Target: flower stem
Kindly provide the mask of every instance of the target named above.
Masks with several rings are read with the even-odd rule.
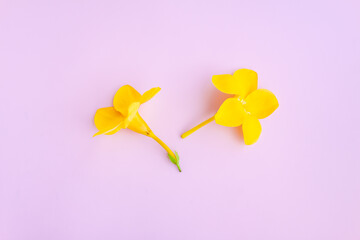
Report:
[[[150,135],[150,137],[151,137],[161,145],[168,153],[170,155],[175,158],[175,155],[169,147],[159,138],[154,134]]]
[[[215,117],[214,116],[210,118],[199,124],[193,128],[186,132],[181,135],[182,138],[185,138],[191,134],[207,124],[213,121],[214,119],[215,121]]]
[[[159,138],[152,132],[148,135],[148,136],[152,138],[162,146],[167,152],[171,161],[178,167],[179,172],[181,172],[181,169],[179,163],[178,155],[173,153],[173,151]],[[174,161],[176,162],[173,162]]]

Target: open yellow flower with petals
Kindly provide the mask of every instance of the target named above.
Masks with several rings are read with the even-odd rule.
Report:
[[[279,105],[277,99],[273,93],[265,89],[257,89],[258,81],[258,77],[255,71],[247,69],[238,69],[233,75],[227,74],[213,76],[212,81],[216,88],[222,92],[233,95],[234,96],[225,100],[215,115],[192,129],[184,133],[181,137],[184,138],[188,136],[200,128],[213,121],[214,119],[217,124],[229,127],[235,127],[242,126],[245,144],[250,145],[257,141],[261,133],[261,125],[259,120],[267,117],[277,109]]]
[[[100,108],[96,111],[94,119],[95,125],[99,131],[94,136],[102,134],[110,135],[115,133],[122,129],[128,128],[128,129],[152,138],[160,144],[167,152],[170,159],[178,168],[181,173],[181,169],[179,163],[179,157],[176,151],[174,152],[161,140],[157,137],[142,118],[138,112],[140,105],[148,101],[160,91],[160,87],[153,88],[147,91],[142,95],[132,87],[129,85],[123,85],[116,93],[113,100],[113,107]]]

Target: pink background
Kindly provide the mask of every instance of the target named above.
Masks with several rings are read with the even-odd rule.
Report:
[[[0,240],[17,240],[173,239],[318,240],[360,240],[360,221],[359,98],[360,64],[359,1],[351,1],[138,1],[4,0],[0,5]],[[261,121],[263,128],[262,136],[255,145],[245,146],[239,129],[223,127],[212,123],[185,140],[180,139],[181,133],[214,114],[226,96],[212,86],[211,75],[232,73],[239,68],[255,69],[259,75],[259,86],[273,91],[279,99],[280,107],[273,115]],[[129,83],[142,93],[152,87],[163,88],[156,97],[141,107],[140,113],[157,135],[181,155],[182,174],[171,164],[162,148],[153,140],[126,130],[115,135],[92,138],[96,130],[92,119],[97,108],[110,106],[116,89]]]

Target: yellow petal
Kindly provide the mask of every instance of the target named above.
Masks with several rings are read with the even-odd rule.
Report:
[[[258,80],[258,76],[256,72],[252,70],[246,69],[238,69],[233,75],[237,83],[238,89],[236,94],[240,95],[241,99],[245,99],[248,95],[249,94],[257,89]]]
[[[145,135],[149,135],[151,133],[151,129],[149,127],[139,114],[138,112],[136,115],[130,123],[128,127],[128,129],[129,129],[138,133]]]
[[[246,111],[260,119],[266,118],[268,116],[272,113],[277,109],[279,105],[278,101],[276,97],[273,93],[268,90],[264,89],[259,89],[249,94],[249,95],[245,100],[245,107]]]
[[[225,74],[221,75],[216,75],[212,76],[212,82],[216,88],[222,92],[229,94],[236,94],[237,90],[236,92],[237,88],[238,88],[233,76],[229,74]]]
[[[131,104],[135,102],[140,102],[141,96],[139,92],[129,85],[124,85],[117,91],[115,95],[113,100],[113,104],[114,108],[125,116],[129,115],[128,114],[128,110]]]
[[[234,98],[230,98],[226,100],[225,100],[215,115],[215,120],[217,124],[229,127],[233,127],[240,126],[243,122],[244,120],[247,115],[243,106],[243,105],[240,100]]]
[[[161,89],[160,87],[157,87],[153,88],[145,92],[141,97],[141,103],[145,103],[146,102],[155,96]]]
[[[123,122],[124,121],[124,117],[117,111],[112,107],[109,107],[105,108],[101,108],[97,110],[95,114],[94,121],[95,125],[99,131],[99,132],[94,135],[95,136],[102,134],[106,134],[108,135],[113,134],[120,130]]]
[[[256,117],[252,116],[250,116],[246,118],[242,126],[244,138],[244,141],[246,145],[250,145],[256,142],[258,139],[261,133],[261,125],[259,121]]]
[[[216,88],[221,91],[225,93],[238,95],[243,99],[251,92],[257,89],[257,81],[258,77],[256,72],[248,69],[240,69],[235,72],[233,76],[229,74],[219,75],[215,75],[212,77],[212,81]]]
[[[123,128],[127,128],[128,126],[134,118],[136,115],[140,106],[140,102],[135,102],[131,104],[130,105],[128,109],[128,114],[125,119]]]

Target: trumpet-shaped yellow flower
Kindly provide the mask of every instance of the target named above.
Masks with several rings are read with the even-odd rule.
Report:
[[[142,118],[138,112],[140,105],[146,102],[156,95],[160,91],[160,87],[153,88],[147,91],[142,95],[132,87],[129,85],[123,85],[116,93],[113,100],[113,107],[100,108],[96,111],[94,119],[95,125],[99,131],[94,136],[102,134],[110,135],[115,133],[122,129],[128,128],[133,131],[152,138],[160,144],[167,152],[170,159],[178,168],[181,173],[181,169],[179,163],[179,157],[176,151],[175,154],[164,142],[157,137]]]
[[[261,126],[259,120],[267,117],[279,107],[278,101],[273,93],[265,89],[257,89],[258,76],[256,72],[248,69],[239,69],[232,75],[228,74],[220,75],[215,75],[212,77],[212,81],[215,87],[222,92],[233,95],[232,97],[225,100],[215,115],[192,129],[181,135],[183,139],[200,128],[214,120],[217,124],[229,127],[235,127],[242,126],[245,144],[250,145],[257,141],[261,133]]]

